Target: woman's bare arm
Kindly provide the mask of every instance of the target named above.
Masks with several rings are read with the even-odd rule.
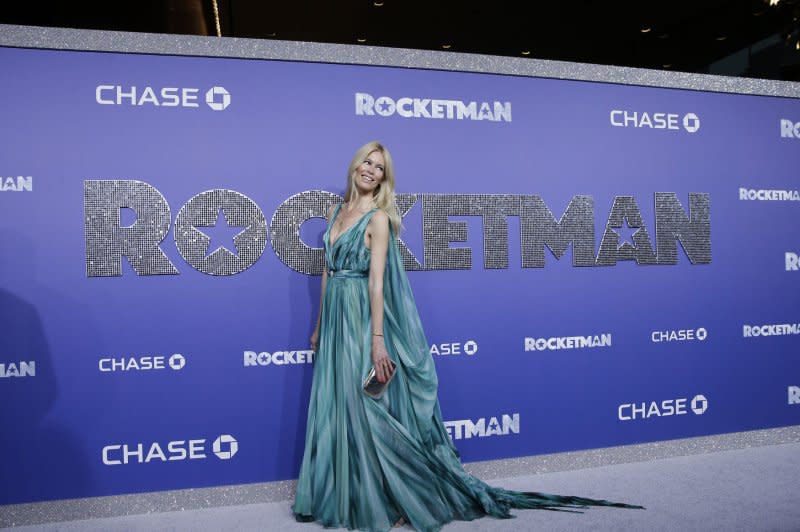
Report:
[[[391,373],[391,369],[383,337],[384,300],[383,295],[383,281],[387,258],[389,239],[389,217],[383,210],[378,210],[369,221],[367,229],[370,239],[371,257],[368,284],[372,329],[372,357],[377,377],[380,382],[385,382]]]

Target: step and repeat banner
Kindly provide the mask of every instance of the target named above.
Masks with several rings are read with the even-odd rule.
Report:
[[[360,145],[377,138],[393,153],[404,230],[399,242],[438,372],[440,401],[449,432],[465,461],[496,459],[800,424],[800,191],[800,100],[517,76],[337,64],[0,48],[4,79],[0,87],[0,318],[0,504],[291,479],[299,472],[314,357],[308,346],[318,307],[325,209],[342,199],[349,160]]]

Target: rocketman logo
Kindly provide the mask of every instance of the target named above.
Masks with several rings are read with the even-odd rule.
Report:
[[[700,118],[694,113],[686,113],[681,120],[680,114],[657,112],[653,113],[621,110],[612,110],[610,113],[610,122],[612,126],[619,127],[627,127],[653,129],[680,130],[682,126],[688,133],[693,133],[699,130],[700,126]]]
[[[780,133],[782,138],[795,138],[800,139],[800,122],[794,122],[788,119],[780,119]]]
[[[762,189],[755,189],[739,188],[739,199],[747,201],[800,201],[800,191],[796,190]]]
[[[124,105],[139,106],[200,108],[199,97],[201,89],[195,88],[164,87],[157,89],[147,86],[143,87],[115,85],[98,85],[95,90],[95,99],[98,104],[105,105]],[[223,87],[215,86],[205,91],[205,102],[212,110],[219,111],[226,109],[229,105],[231,100],[230,93]]]
[[[599,335],[543,338],[534,338],[526,337],[524,341],[525,351],[539,351],[550,350],[573,349],[601,347],[608,347],[612,345],[612,337],[611,333],[604,333]]]
[[[473,355],[478,351],[478,344],[473,340],[469,340],[463,343],[456,342],[432,344],[430,348],[430,354],[437,356],[460,355],[460,354]]]
[[[618,406],[618,420],[625,421],[655,417],[664,417],[680,415],[684,415],[688,413],[687,406],[688,398],[678,398],[665,400],[658,402],[657,401],[622,404]],[[704,395],[699,394],[694,396],[688,406],[695,415],[702,415],[708,409],[708,400]]]
[[[450,421],[445,421],[444,425],[449,435],[452,440],[467,439],[475,437],[503,436],[511,434],[520,434],[520,417],[519,413],[501,415],[499,421],[497,417],[490,417],[487,423],[486,418],[481,418],[475,421],[469,419]]]
[[[788,405],[795,405],[800,404],[800,387],[796,386],[788,386]]]
[[[34,377],[36,374],[36,366],[35,361],[20,361],[18,362],[14,362],[0,363],[0,378],[11,378]]]
[[[743,325],[743,337],[747,338],[751,337],[768,336],[795,335],[800,334],[800,324],[794,323],[790,324],[755,325]]]
[[[473,268],[472,249],[466,246],[450,247],[450,243],[468,241],[467,223],[463,221],[450,221],[449,216],[478,216],[483,222],[483,266],[487,269],[508,269],[508,216],[519,217],[522,268],[545,268],[546,256],[559,260],[572,245],[572,265],[580,267],[612,267],[623,261],[634,261],[639,265],[678,265],[678,255],[684,252],[692,265],[711,263],[710,199],[708,193],[689,193],[689,211],[684,210],[675,192],[655,192],[655,237],[646,225],[634,196],[615,196],[596,251],[595,203],[591,196],[575,195],[560,218],[556,218],[539,195],[445,194],[398,194],[397,203],[401,216],[405,216],[417,202],[422,202],[423,256],[420,261],[400,238],[396,241],[406,270],[467,270]],[[341,197],[326,191],[305,191],[286,200],[275,212],[270,223],[253,200],[233,190],[217,189],[198,193],[183,205],[175,218],[174,241],[182,258],[198,271],[214,276],[235,275],[252,266],[262,255],[269,241],[278,258],[296,272],[314,275],[322,274],[324,262],[323,249],[309,246],[300,237],[300,226],[310,218],[324,218],[327,208],[342,201]],[[84,181],[85,264],[88,277],[122,276],[122,257],[126,258],[137,275],[176,275],[180,273],[161,248],[161,242],[168,237],[172,220],[170,206],[157,188],[138,180]],[[214,245],[203,229],[223,223],[240,230],[226,246]],[[121,225],[120,209],[129,209],[138,216],[133,223]]]
[[[190,460],[201,460],[207,458],[206,439],[171,440],[165,444],[157,442],[126,444],[125,443],[105,445],[102,450],[102,462],[106,465],[124,465],[133,463],[168,462]],[[212,452],[221,460],[230,460],[238,451],[238,441],[230,435],[224,434],[216,438],[212,445]]]
[[[800,270],[800,256],[793,252],[785,252],[785,267],[786,271],[796,271]]]
[[[33,188],[32,176],[18,176],[14,177],[0,177],[0,192],[32,192]]]
[[[396,100],[387,96],[380,96],[376,98],[367,93],[355,93],[355,115],[387,117],[396,114],[404,118],[414,118],[481,121],[511,122],[511,103],[495,101],[491,102],[465,102],[458,100],[447,100],[424,98],[401,97]]]
[[[243,367],[276,365],[280,366],[284,365],[307,364],[313,363],[314,352],[310,350],[288,351],[276,351],[272,353],[266,352],[258,352],[247,350],[243,352]]]

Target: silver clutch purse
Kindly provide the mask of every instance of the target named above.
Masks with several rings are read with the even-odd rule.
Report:
[[[396,372],[396,363],[390,359],[392,370],[386,382],[382,383],[378,381],[374,365],[370,370],[363,385],[363,389],[366,394],[375,399],[380,399],[384,393],[389,383],[390,383]]]

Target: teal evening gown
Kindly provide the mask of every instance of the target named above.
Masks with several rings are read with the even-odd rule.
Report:
[[[372,209],[330,244],[330,224],[324,235],[325,259],[330,272],[324,297],[308,412],[304,451],[293,510],[298,521],[316,521],[325,526],[386,532],[402,517],[417,531],[435,531],[451,520],[471,520],[487,515],[509,519],[509,508],[550,509],[574,509],[592,505],[624,507],[628,505],[575,497],[513,491],[492,487],[465,472],[443,424],[437,396],[437,375],[391,225],[384,281],[384,340],[389,357],[397,363],[396,374],[379,401],[365,394],[361,387],[372,366],[371,352],[372,332],[368,282],[370,251],[364,244],[365,227],[376,210]],[[341,205],[335,209],[332,220],[337,216]]]

